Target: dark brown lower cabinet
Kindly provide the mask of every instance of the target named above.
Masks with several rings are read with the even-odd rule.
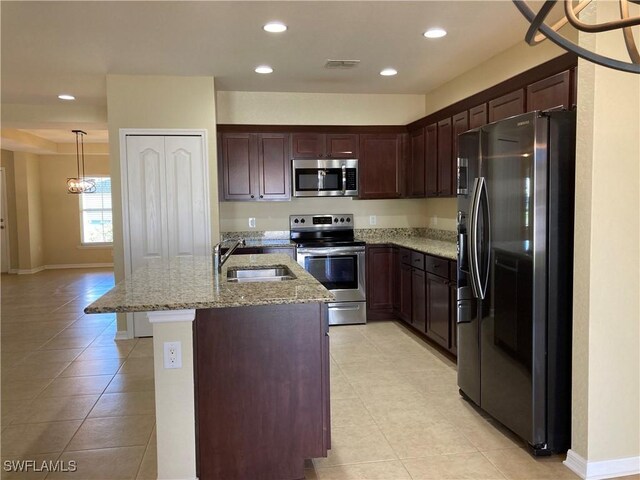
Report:
[[[413,327],[423,333],[426,331],[427,311],[427,301],[425,285],[425,271],[413,267],[411,278],[411,287],[412,296],[411,301],[412,311],[411,315]]]
[[[399,291],[399,306],[398,315],[401,320],[409,324],[412,324],[412,268],[409,264],[401,263],[399,269],[399,281],[398,285]]]
[[[387,245],[372,245],[366,247],[366,271],[371,273],[366,277],[367,283],[367,319],[372,320],[380,320],[393,318],[394,291],[394,275],[395,271],[394,260],[394,247]]]
[[[449,349],[450,333],[450,307],[449,290],[450,288],[448,279],[427,272],[426,279],[427,326],[426,331],[427,337],[438,343],[444,348]]]
[[[327,308],[324,303],[293,305],[274,305],[250,307],[197,310],[194,326],[194,370],[196,405],[197,477],[204,480],[235,479],[291,480],[304,478],[304,459],[326,456],[330,445],[329,389],[329,353]]]

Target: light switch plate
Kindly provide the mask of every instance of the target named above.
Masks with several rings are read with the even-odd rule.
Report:
[[[370,225],[376,225],[377,223],[377,216],[375,215],[370,215],[369,220]]]
[[[248,220],[248,224],[250,228],[255,228],[256,226],[256,219],[254,217],[250,217]]]

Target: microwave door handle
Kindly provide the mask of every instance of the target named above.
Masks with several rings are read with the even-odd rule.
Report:
[[[346,186],[347,177],[346,170],[346,166],[344,163],[342,166],[342,195],[346,195]]]

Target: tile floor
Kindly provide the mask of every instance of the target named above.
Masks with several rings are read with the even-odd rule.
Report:
[[[61,270],[21,276],[1,275],[2,306],[1,344],[2,364],[2,460],[26,459],[75,461],[79,470],[74,473],[1,473],[1,479],[154,479],[156,457],[152,344],[150,339],[115,341],[115,315],[83,315],[82,308],[113,286],[113,274],[107,270]],[[562,465],[562,456],[534,460],[512,434],[478,412],[457,394],[455,364],[399,325],[388,321],[359,326],[331,327],[331,347],[332,449],[328,457],[307,461],[307,479],[354,479],[373,480],[430,479],[524,479],[557,480],[579,478]]]

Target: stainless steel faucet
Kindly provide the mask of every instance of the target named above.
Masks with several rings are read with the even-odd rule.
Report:
[[[218,243],[214,248],[214,267],[218,273],[221,273],[223,265],[238,247],[245,246],[245,239],[239,239],[232,245],[224,255],[221,255],[222,242]]]

